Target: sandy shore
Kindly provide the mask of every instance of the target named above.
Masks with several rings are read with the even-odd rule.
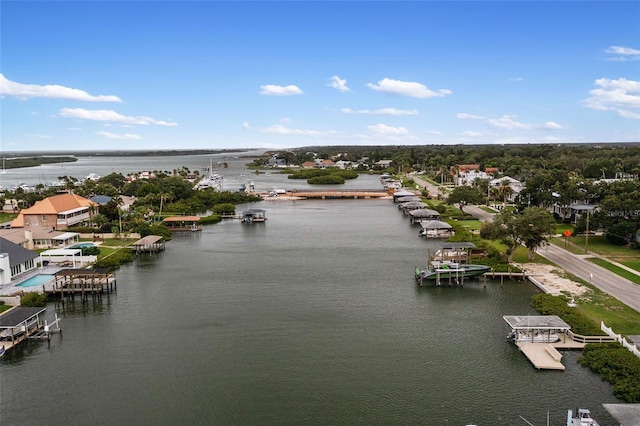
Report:
[[[533,263],[517,264],[519,268],[532,275],[533,278],[543,286],[552,294],[558,294],[562,293],[571,295],[571,297],[577,297],[589,291],[588,287],[582,284],[566,278],[566,272],[559,267],[545,264]]]

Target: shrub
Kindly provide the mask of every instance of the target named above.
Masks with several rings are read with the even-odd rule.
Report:
[[[21,296],[20,302],[21,306],[30,307],[42,307],[46,305],[46,295],[35,292],[29,292]]]
[[[89,247],[82,247],[81,250],[83,256],[95,255],[99,255],[100,253],[100,249],[96,246],[91,246]]]
[[[326,176],[320,176],[311,178],[307,180],[308,185],[309,184],[343,184],[345,183],[345,179],[338,175],[328,175]]]
[[[600,329],[598,324],[596,324],[590,319],[574,308],[568,306],[565,296],[555,296],[548,294],[533,295],[530,302],[532,307],[543,315],[557,315],[570,325],[574,333],[585,335],[601,335],[605,334]]]
[[[605,344],[588,344],[583,350],[582,354],[578,359],[579,363],[589,368],[594,372],[613,385],[613,394],[618,398],[628,403],[636,403],[640,402],[640,359],[625,348],[616,343],[607,343]]]
[[[208,216],[202,217],[200,219],[200,224],[205,225],[219,223],[222,219],[220,215],[216,214],[213,214]]]
[[[234,214],[235,212],[235,205],[231,203],[218,203],[220,204],[215,204],[212,209],[214,213],[219,214],[217,215],[224,214]]]
[[[131,251],[125,249],[121,249],[113,253],[109,256],[98,260],[94,266],[97,267],[102,268],[117,269],[121,264],[128,263],[133,261],[133,255]]]

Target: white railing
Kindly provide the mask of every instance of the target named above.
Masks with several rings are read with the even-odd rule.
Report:
[[[616,339],[620,344],[631,352],[638,357],[640,357],[640,351],[635,344],[627,342],[626,338],[622,337],[620,334],[616,334],[612,329],[608,327],[601,320],[601,330],[610,336]]]
[[[567,334],[573,341],[580,343],[602,343],[613,342],[617,340],[610,336],[588,336],[577,334],[568,329]]]

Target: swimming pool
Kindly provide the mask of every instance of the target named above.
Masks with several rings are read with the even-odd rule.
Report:
[[[54,275],[42,274],[31,277],[21,283],[16,285],[16,286],[23,287],[31,287],[41,285],[51,280],[55,277]]]
[[[71,249],[80,249],[84,247],[93,247],[94,245],[95,244],[88,242],[84,242],[86,243],[81,243],[73,245],[74,246],[68,247]]]

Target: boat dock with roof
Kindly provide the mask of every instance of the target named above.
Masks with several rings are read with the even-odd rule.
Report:
[[[558,316],[550,315],[546,316],[503,316],[504,320],[508,323],[512,330],[506,338],[513,341],[516,345],[537,369],[565,370],[565,366],[561,363],[562,355],[557,349],[582,349],[588,343],[600,343],[614,341],[610,336],[584,336],[573,333],[570,326]]]
[[[6,311],[0,315],[0,356],[27,339],[44,339],[49,340],[52,333],[56,332],[61,334],[61,330],[57,316],[54,322],[50,324],[43,318],[47,307],[27,307],[17,306]]]

